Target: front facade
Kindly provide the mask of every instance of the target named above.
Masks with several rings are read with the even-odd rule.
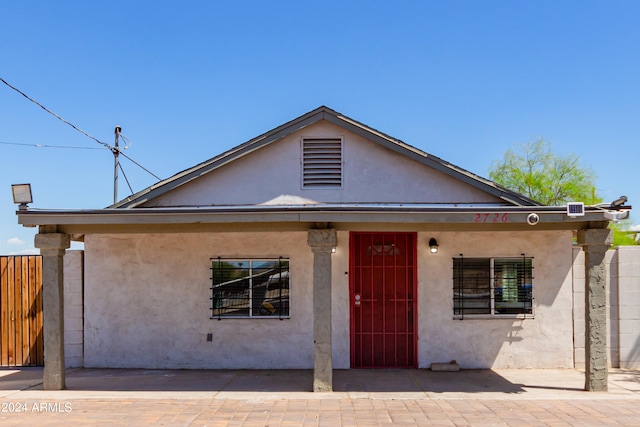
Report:
[[[319,108],[263,135],[155,185],[108,208],[90,211],[24,211],[18,216],[23,225],[40,225],[40,236],[63,236],[84,241],[84,367],[232,369],[279,368],[314,369],[314,390],[331,390],[331,369],[370,368],[424,368],[454,360],[463,368],[574,368],[572,272],[574,231],[579,231],[579,242],[594,250],[587,267],[600,268],[595,256],[607,248],[608,231],[603,209],[587,207],[581,216],[568,216],[566,207],[546,207],[324,107]]]
[[[428,367],[432,364],[456,360],[462,368],[573,368],[571,265],[572,261],[571,232],[545,231],[532,236],[526,232],[360,232],[338,231],[336,252],[331,255],[332,348],[333,368],[374,367]],[[86,367],[227,369],[232,368],[289,368],[308,369],[313,367],[313,253],[307,243],[307,231],[273,232],[249,232],[207,233],[110,234],[85,236],[85,336],[84,363]],[[533,257],[533,314],[455,314],[452,260],[462,254],[466,257],[480,257],[489,259]],[[249,304],[235,304],[243,309],[227,317],[212,309],[212,266],[218,258],[234,260],[287,260],[290,273],[287,292],[288,310],[265,315],[258,312],[249,317]],[[430,254],[429,239],[436,238],[440,246],[437,254]],[[354,268],[355,257],[361,257],[365,266]],[[254,300],[253,311],[264,300]],[[353,240],[364,240],[355,248]]]

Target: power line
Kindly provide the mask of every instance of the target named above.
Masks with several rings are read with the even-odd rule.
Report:
[[[27,99],[58,119],[84,135],[100,144],[111,151],[114,155],[121,154],[136,165],[157,179],[162,180],[158,176],[154,174],[130,157],[125,155],[119,148],[110,145],[94,137],[61,117],[21,91],[0,77],[0,81],[10,88],[17,92]],[[126,149],[131,145],[129,140],[125,138],[127,144],[124,148]],[[6,143],[10,145],[14,143]]]
[[[130,191],[131,191],[131,194],[134,194],[134,192],[131,186],[124,170],[121,164],[119,162],[118,166],[122,173],[128,186]]]
[[[61,146],[55,145],[39,144],[17,143],[10,142],[0,141],[0,144],[6,145],[23,146],[41,148],[48,148],[69,149],[73,149],[96,150],[101,150],[105,148],[94,147],[90,147],[68,146]]]
[[[119,137],[123,140],[124,140],[126,144],[125,145],[122,149],[122,150],[130,148],[132,144],[130,140],[125,136],[120,133],[119,132]]]
[[[77,131],[107,148],[111,149],[111,147],[106,143],[99,140],[61,117],[52,111],[48,109],[37,101],[33,99],[17,88],[13,86],[0,77],[0,81],[12,89],[20,94],[24,97],[61,121],[66,124],[70,126]]]
[[[119,151],[122,156],[123,156],[145,171],[154,177],[159,180],[162,180],[158,176],[154,174],[140,164],[138,163],[130,157],[125,154],[121,151]]]

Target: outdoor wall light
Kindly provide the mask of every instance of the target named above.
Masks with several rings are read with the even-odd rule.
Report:
[[[12,188],[13,198],[14,203],[19,204],[18,210],[27,210],[27,204],[33,202],[31,188],[31,184],[12,184]]]
[[[334,246],[333,248],[332,246],[331,253],[336,253],[336,247]]]
[[[430,238],[429,242],[430,252],[433,254],[438,253],[438,250],[439,246],[436,239],[434,238]]]

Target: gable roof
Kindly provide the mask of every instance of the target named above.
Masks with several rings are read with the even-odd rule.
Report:
[[[538,202],[506,188],[494,182],[481,177],[403,142],[348,117],[325,106],[321,106],[303,115],[204,162],[178,173],[167,179],[161,181],[108,207],[109,208],[123,209],[139,207],[149,201],[240,158],[317,122],[325,120],[378,144],[394,152],[400,154],[501,199],[515,206],[541,206]]]

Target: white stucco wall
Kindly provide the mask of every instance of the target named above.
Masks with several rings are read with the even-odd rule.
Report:
[[[195,368],[313,368],[312,279],[313,254],[306,242],[307,232],[265,233],[90,235],[85,236],[85,335],[84,364],[89,367]],[[454,359],[464,368],[560,368],[573,366],[571,262],[571,233],[544,232],[456,233],[418,233],[418,364],[424,368],[435,362],[448,362]],[[535,319],[454,319],[452,305],[452,258],[461,253],[469,257],[518,256],[522,253],[534,257]],[[291,318],[282,321],[275,319],[210,319],[210,257],[287,257],[291,259]],[[338,248],[332,259],[333,366],[337,369],[350,368],[349,325],[349,233],[341,230],[338,234]],[[441,251],[434,256],[428,252],[429,237],[436,237]],[[206,342],[207,333],[213,333],[213,342]]]
[[[336,248],[336,253],[332,255],[332,327],[332,343],[333,365],[334,369],[350,369],[350,309],[349,272],[349,232],[343,231],[339,231],[337,235],[338,246]]]
[[[319,122],[220,168],[149,202],[144,206],[178,206],[262,204],[287,195],[325,203],[496,203],[501,201],[486,193],[363,138],[327,122]],[[300,142],[302,137],[343,137],[343,189],[301,189],[301,153]]]
[[[312,270],[308,267],[312,262],[312,253],[306,242],[307,232],[294,233],[119,235],[87,236],[85,242],[86,277],[85,292],[85,367],[202,368],[307,368],[312,365],[313,352],[311,294]],[[291,259],[291,319],[210,319],[210,257],[287,257]],[[213,342],[206,342],[207,333],[213,333]]]
[[[419,322],[418,358],[420,367],[428,368],[431,363],[449,362],[455,359],[462,368],[573,368],[571,267],[572,263],[571,232],[497,232],[493,233],[420,233],[418,238]],[[492,257],[519,256],[523,253],[533,257],[534,277],[534,319],[492,318],[474,319],[469,315],[463,320],[453,319],[452,283],[452,258],[462,254],[466,257]],[[435,237],[440,245],[438,254],[433,255],[428,252],[429,237]]]

